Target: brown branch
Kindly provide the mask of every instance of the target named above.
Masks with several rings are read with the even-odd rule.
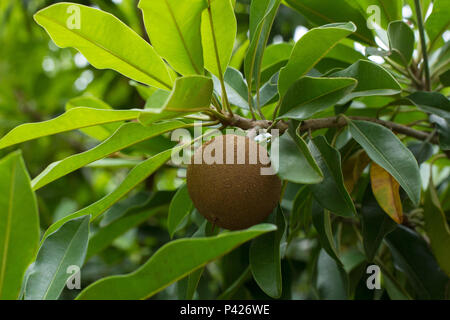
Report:
[[[428,134],[427,132],[416,130],[404,125],[389,121],[382,120],[374,118],[358,116],[351,116],[347,118],[354,120],[360,120],[372,122],[379,124],[388,128],[397,133],[403,134],[423,141],[428,141],[435,144],[439,143],[437,135]],[[300,128],[300,132],[306,132],[310,130],[314,131],[319,129],[337,127],[342,127],[347,125],[347,121],[342,117],[332,117],[328,118],[314,119],[303,121]]]
[[[437,136],[426,132],[413,129],[407,126],[389,121],[382,120],[374,118],[358,116],[351,116],[347,118],[354,120],[362,120],[376,123],[386,127],[397,133],[402,134],[424,141],[428,141],[434,144],[440,144]],[[222,119],[221,123],[226,126],[231,126],[238,127],[244,130],[247,130],[255,128],[261,128],[266,129],[271,127],[280,130],[280,134],[281,134],[288,129],[288,122],[280,121],[273,125],[272,121],[264,120],[253,120],[242,117],[238,115],[235,115],[230,118]],[[336,117],[323,118],[306,120],[301,123],[300,132],[304,132],[313,131],[326,128],[338,128],[346,126],[347,122],[345,118],[336,116]]]

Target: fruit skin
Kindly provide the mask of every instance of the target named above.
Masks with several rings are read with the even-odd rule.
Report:
[[[222,135],[209,141],[196,150],[187,171],[187,185],[189,194],[195,206],[200,213],[213,224],[229,230],[235,230],[244,229],[264,221],[276,206],[280,198],[282,184],[280,180],[276,175],[261,175],[260,169],[271,165],[263,164],[268,162],[269,157],[266,149],[247,137],[235,135]],[[222,164],[209,164],[203,163],[195,164],[193,159],[199,159],[199,155],[207,155],[211,153],[211,148],[221,147],[223,148],[223,159]],[[237,147],[240,143],[245,144],[245,164],[237,164]],[[261,154],[261,159],[258,155],[256,164],[250,164],[249,157],[249,147]],[[234,164],[225,163],[227,150],[234,153]]]

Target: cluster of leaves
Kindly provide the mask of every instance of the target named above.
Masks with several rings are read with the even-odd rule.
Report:
[[[76,48],[96,69],[112,69],[128,78],[145,103],[145,108],[116,109],[89,94],[68,101],[65,113],[56,118],[19,125],[0,138],[0,150],[42,137],[78,130],[96,144],[91,149],[58,159],[31,180],[20,151],[14,151],[0,160],[0,299],[58,299],[66,285],[68,267],[81,266],[87,261],[97,263],[112,246],[127,246],[127,235],[156,216],[167,216],[163,245],[132,273],[97,278],[79,293],[76,299],[121,299],[217,297],[223,299],[233,298],[406,299],[446,299],[450,291],[450,230],[448,224],[450,216],[448,161],[450,146],[449,58],[450,46],[442,38],[449,24],[449,7],[441,0],[434,0],[428,16],[431,0],[380,0],[374,1],[282,0],[237,1],[228,0],[141,0],[139,4],[149,41],[113,15],[91,7],[72,3],[56,3],[34,14],[36,22],[45,29],[57,46]],[[214,230],[196,211],[176,167],[167,164],[173,152],[181,149],[168,139],[168,133],[178,128],[192,129],[201,120],[205,128],[225,128],[245,118],[250,125],[283,128],[286,132],[272,145],[279,145],[279,161],[273,161],[284,184],[283,199],[266,223],[236,232]],[[130,170],[98,200],[80,210],[74,209],[54,217],[41,236],[37,191],[85,167]],[[279,8],[298,11],[309,30],[299,40],[268,45]],[[374,263],[382,269],[382,290],[368,291],[366,267]],[[378,6],[377,29],[368,28],[371,17],[369,6]],[[415,13],[411,18],[401,16],[405,4]],[[377,64],[355,49],[362,47],[367,56],[378,56]],[[131,25],[139,25],[139,20],[129,19]],[[153,186],[149,193],[147,185],[152,178]],[[86,264],[81,277],[90,272]],[[53,80],[47,85],[51,88],[59,82]],[[11,93],[17,87],[11,79]]]

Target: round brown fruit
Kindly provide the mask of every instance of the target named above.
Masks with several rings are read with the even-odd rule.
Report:
[[[262,146],[247,137],[236,135],[223,135],[215,138],[205,143],[195,151],[187,171],[187,185],[189,194],[195,206],[200,213],[213,224],[227,229],[234,230],[244,229],[264,221],[276,206],[280,198],[281,190],[281,181],[275,174],[261,175],[261,167],[270,170],[270,160],[266,149]]]

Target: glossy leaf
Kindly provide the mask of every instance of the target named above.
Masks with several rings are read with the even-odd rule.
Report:
[[[430,239],[431,247],[435,257],[442,270],[450,277],[450,257],[449,253],[450,243],[450,229],[444,212],[441,206],[431,175],[426,194],[425,192],[424,209],[425,227],[427,234]]]
[[[315,114],[328,108],[334,105],[353,90],[357,84],[357,80],[350,78],[321,78],[303,77],[295,82],[288,90],[283,98],[278,118],[289,118],[298,120],[302,120],[310,118]]]
[[[376,6],[379,11],[380,15],[379,14],[380,20],[380,25],[383,29],[387,29],[389,22],[402,19],[402,14],[403,0],[357,0],[356,2],[360,5],[361,11],[365,14],[368,19],[374,14],[374,10],[372,6]]]
[[[430,51],[434,49],[436,45],[438,45],[440,41],[443,41],[441,37],[445,31],[448,31],[450,23],[449,19],[450,13],[450,7],[445,0],[434,0],[433,3],[433,10],[431,14],[428,18],[425,23],[425,27],[428,37],[430,41],[429,46]]]
[[[43,243],[37,255],[36,260],[31,269],[27,282],[24,296],[25,300],[57,300],[65,286],[69,276],[67,272],[68,267],[73,266],[81,267],[83,265],[88,244],[89,228],[89,217],[87,216],[71,220],[62,225],[61,228],[49,236]]]
[[[239,48],[235,51],[231,59],[229,66],[237,70],[240,70],[245,58],[246,53],[250,43],[251,42],[247,39],[244,43],[241,44]]]
[[[96,202],[86,207],[59,220],[50,226],[45,233],[43,238],[45,239],[50,234],[62,226],[67,221],[82,216],[91,215],[91,221],[97,218],[114,204],[124,197],[129,192],[153,173],[161,166],[170,159],[173,149],[169,149],[157,155],[142,162],[132,169],[126,177],[115,190]]]
[[[282,67],[286,64],[290,57],[294,44],[290,42],[291,43],[279,43],[270,45],[266,47],[262,61],[261,66],[261,83],[265,83],[267,81]]]
[[[168,243],[162,247],[141,267],[132,273],[125,275],[118,275],[104,278],[92,284],[81,292],[77,299],[82,300],[97,299],[101,300],[106,299],[116,300],[117,299],[145,299],[152,296],[166,287],[190,273],[205,265],[209,262],[218,258],[245,242],[263,234],[275,230],[274,225],[262,224],[243,231],[228,232],[212,237],[176,240]]]
[[[355,186],[362,174],[364,170],[370,162],[370,160],[366,153],[362,150],[360,150],[347,159],[343,164],[343,168],[344,184],[347,191],[351,194]]]
[[[356,211],[353,202],[345,188],[344,183],[341,166],[341,158],[339,152],[331,146],[328,143],[323,136],[317,136],[309,143],[309,147],[324,176],[324,180],[320,183],[311,185],[310,188],[317,202],[323,207],[338,215],[351,217],[355,215]]]
[[[439,267],[426,242],[415,232],[403,226],[399,226],[386,237],[388,246],[390,249],[397,267],[406,274],[419,299],[444,299],[446,296],[446,291],[450,283],[450,279]]]
[[[22,280],[28,267],[34,258],[38,247],[40,231],[39,228],[39,218],[36,198],[31,188],[30,179],[20,152],[14,152],[0,160],[0,274],[0,300],[13,300],[18,298],[21,288]]]
[[[317,262],[317,269],[316,273],[315,286],[317,293],[319,299],[330,300],[344,300],[348,299],[347,287],[348,285],[348,277],[343,268],[333,259],[328,255],[324,249],[321,249]]]
[[[38,138],[87,127],[108,123],[126,120],[136,119],[139,115],[141,111],[133,110],[103,110],[79,107],[81,108],[77,108],[71,109],[55,119],[41,122],[24,124],[17,127],[0,139],[0,149],[13,145]]]
[[[121,218],[127,214],[128,212],[141,209],[150,202],[152,198],[151,193],[144,191],[140,191],[123,200],[118,202],[106,211],[100,223],[100,227],[104,227]]]
[[[208,9],[204,10],[201,19],[201,28],[203,51],[205,67],[206,69],[219,78],[224,74],[230,61],[236,36],[237,28],[237,23],[232,4],[230,0],[207,0],[209,5]]]
[[[96,98],[92,96],[83,96],[75,98],[68,101],[66,105],[66,111],[78,107],[87,107],[95,109],[104,109],[111,110],[112,108],[107,104],[101,100]],[[80,129],[84,133],[98,140],[102,141],[108,138],[122,123],[120,122],[115,122],[113,123],[105,124],[97,126]]]
[[[272,164],[279,177],[283,180],[292,181],[290,182],[305,184],[313,184],[321,182],[324,179],[321,171],[311,154],[306,144],[301,137],[291,137],[291,133],[282,135],[278,140],[279,146],[279,154],[276,158],[273,153],[271,156]]]
[[[401,21],[394,21],[389,24],[388,32],[390,47],[390,49],[392,52],[391,58],[398,63],[405,66],[409,66],[412,58],[414,49],[415,41],[414,32],[405,22]]]
[[[168,219],[167,223],[170,236],[173,238],[173,236],[182,222],[191,211],[193,210],[194,206],[188,192],[187,186],[185,185],[180,188],[174,196],[171,202],[169,209]]]
[[[99,69],[113,69],[134,80],[163,89],[171,89],[173,81],[171,74],[163,61],[149,44],[131,29],[111,14],[89,7],[72,3],[56,3],[36,13],[34,17],[37,23],[44,27],[57,45],[61,47],[73,47],[80,51],[93,66]],[[108,26],[103,28],[98,26]]]
[[[140,115],[139,120],[143,125],[148,125],[156,121],[181,117],[188,114],[203,111],[209,107],[211,101],[213,89],[213,83],[211,79],[203,76],[188,76],[186,77],[178,78],[175,83],[174,88],[162,107],[149,108]]]
[[[318,26],[335,23],[340,23],[346,21],[351,21],[356,24],[357,29],[351,37],[357,41],[372,45],[376,44],[374,43],[372,31],[368,29],[366,17],[361,13],[359,9],[346,1],[337,2],[333,0],[286,0],[287,4],[298,11],[308,19],[313,25]]]
[[[227,96],[228,100],[231,104],[239,107],[245,109],[249,109],[248,102],[248,90],[247,85],[244,79],[242,74],[237,70],[233,68],[229,67],[226,71],[224,75],[224,79]],[[217,77],[213,76],[214,88],[220,97],[222,96],[222,93],[220,81]]]
[[[424,92],[418,91],[406,97],[409,100],[420,109],[425,112],[432,113],[446,119],[450,120],[450,101],[447,97],[440,93],[436,92]]]
[[[250,92],[253,92],[253,79],[256,85],[256,90],[259,90],[261,66],[265,48],[270,34],[271,27],[281,2],[281,0],[261,0],[259,1],[252,1],[250,8],[250,28],[249,35],[250,43],[244,63],[244,70]]]
[[[397,81],[387,70],[375,63],[364,60],[360,60],[346,69],[337,72],[330,75],[332,77],[348,77],[356,79],[358,82],[356,88],[347,96],[340,101],[341,105],[358,97],[386,95],[394,95],[401,92],[401,87]]]
[[[133,228],[143,223],[156,214],[167,212],[166,206],[159,207],[151,208],[145,208],[133,210],[124,216],[99,229],[90,239],[86,256],[86,260],[88,260],[92,257],[108,247],[114,240]]]
[[[417,162],[413,155],[404,145],[389,129],[377,124],[365,121],[350,121],[349,125],[352,136],[364,149],[372,160],[387,171],[396,179],[415,205],[418,205],[420,199],[421,181]]]
[[[278,99],[278,89],[277,85],[278,79],[279,74],[277,72],[276,74],[272,76],[273,77],[261,87],[259,93],[259,97],[257,94],[254,98],[254,104],[258,105],[258,97],[259,99],[259,105],[261,108],[277,101]]]
[[[166,132],[171,131],[184,126],[185,124],[179,121],[172,121],[168,122],[155,124],[150,127],[145,127],[140,124],[135,122],[123,124],[111,137],[95,147],[87,151],[69,157],[51,164],[32,181],[33,190],[36,190],[68,174],[93,162],[130,146],[149,139]]]
[[[400,186],[398,182],[384,169],[375,163],[372,163],[370,170],[370,178],[372,190],[375,197],[377,201],[380,206],[396,223],[401,224],[403,220],[403,210],[399,190]]]
[[[320,243],[322,247],[328,254],[332,258],[340,265],[342,264],[339,258],[339,254],[335,244],[331,222],[330,212],[328,210],[324,209],[318,204],[316,200],[313,200],[312,207],[312,221],[315,228],[318,234]]]
[[[437,130],[439,134],[439,145],[442,150],[450,150],[450,119],[446,119],[435,115],[431,115],[429,118],[430,122],[435,125],[435,127]]]
[[[263,291],[272,298],[280,298],[282,291],[282,280],[280,247],[282,238],[285,231],[285,219],[280,205],[274,211],[272,215],[272,222],[276,223],[277,229],[276,231],[263,235],[252,241],[250,248],[249,256],[251,271],[256,282]]]
[[[306,33],[295,45],[290,58],[286,66],[282,68],[280,72],[278,85],[280,96],[283,97],[291,86],[300,78],[306,75],[332,48],[341,40],[348,36],[356,30],[354,23],[341,23],[339,24],[328,25],[313,29]]]
[[[146,29],[152,44],[159,55],[168,61],[174,69],[183,75],[203,74],[203,54],[201,36],[201,15],[203,10],[206,9],[208,4],[206,0],[140,0],[139,7],[142,10]]]
[[[396,223],[381,209],[376,200],[371,189],[367,187],[362,203],[362,207],[360,211],[361,215],[362,233],[364,249],[368,261],[373,261],[374,258],[385,236],[396,228]]]

